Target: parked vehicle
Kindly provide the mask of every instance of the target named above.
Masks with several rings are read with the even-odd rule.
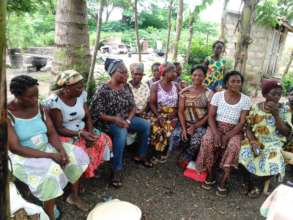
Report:
[[[121,54],[127,54],[130,50],[130,46],[129,46],[125,44],[107,44],[109,45],[105,45],[100,48],[101,52],[104,53]]]

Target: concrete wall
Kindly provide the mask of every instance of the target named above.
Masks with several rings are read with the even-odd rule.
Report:
[[[272,43],[274,30],[272,28],[264,27],[253,23],[252,27],[251,36],[252,42],[249,46],[248,53],[248,57],[246,71],[246,76],[253,84],[254,80],[256,83],[260,78],[266,71],[266,67],[269,63],[271,52]],[[237,28],[236,28],[238,21],[240,15],[236,13],[232,12],[228,12],[226,20],[226,37],[227,41],[226,46],[226,56],[230,59],[234,59],[236,43],[237,41]],[[282,58],[282,52],[284,45],[284,39],[288,33],[285,33],[282,37],[280,47],[278,50],[279,54],[278,61],[279,59],[279,63]],[[279,64],[277,63],[277,69],[273,75],[276,76],[279,68]]]

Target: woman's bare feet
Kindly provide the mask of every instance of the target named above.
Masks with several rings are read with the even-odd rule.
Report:
[[[72,194],[68,196],[66,200],[66,202],[70,204],[75,206],[81,210],[85,212],[90,210],[88,209],[90,208],[89,205],[78,196]]]

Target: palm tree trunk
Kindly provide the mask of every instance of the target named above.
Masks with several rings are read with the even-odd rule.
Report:
[[[260,0],[244,0],[244,5],[243,10],[241,15],[240,30],[238,35],[238,39],[236,44],[235,59],[235,64],[234,69],[238,70],[239,71],[244,75],[246,74],[246,64],[248,56],[248,48],[251,42],[250,34],[253,17],[257,5]]]
[[[96,39],[95,43],[94,50],[91,62],[90,70],[87,82],[87,86],[86,87],[88,94],[91,94],[90,87],[91,89],[91,83],[93,79],[95,66],[96,62],[96,58],[99,47],[100,42],[100,38],[102,22],[102,16],[104,5],[104,0],[100,0],[100,4],[99,11],[97,17],[96,34]]]
[[[219,39],[223,41],[224,43],[226,40],[226,35],[225,37],[226,27],[226,20],[227,10],[227,6],[229,2],[229,0],[225,0],[224,3],[222,14],[221,21],[221,31]]]
[[[136,37],[138,53],[138,61],[140,62],[142,61],[141,56],[141,51],[140,40],[138,26],[138,18],[137,3],[138,0],[136,0],[134,1],[134,5],[135,21],[135,29]]]
[[[187,64],[188,64],[190,53],[191,48],[192,44],[193,32],[193,25],[195,18],[194,11],[190,13],[189,22],[189,34],[188,45],[186,50],[185,59],[184,63]]]
[[[292,50],[290,58],[288,63],[284,71],[284,75],[288,74],[289,70],[293,60],[293,50]]]
[[[57,0],[56,12],[55,35],[55,47],[53,65],[52,72],[56,74],[60,71],[67,69],[74,69],[80,72],[87,79],[88,74],[90,65],[90,56],[89,43],[88,26],[87,13],[86,0]]]
[[[178,49],[178,47],[180,39],[182,27],[183,17],[183,0],[179,0],[179,4],[177,16],[176,27],[176,36],[174,44],[174,50],[173,57],[173,61],[177,61]]]
[[[2,0],[0,3],[0,98],[0,157],[0,214],[0,220],[5,220],[10,219],[10,209],[9,190],[8,173],[9,175],[8,164],[8,158],[7,151],[8,153],[7,136],[7,110],[6,77],[6,0]]]
[[[168,58],[169,49],[170,45],[170,38],[172,26],[172,20],[171,22],[172,12],[172,8],[173,0],[170,0],[169,4],[168,21],[168,31],[167,42],[166,49],[165,58],[165,62],[167,62]]]

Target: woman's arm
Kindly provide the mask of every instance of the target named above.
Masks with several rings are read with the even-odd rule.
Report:
[[[24,157],[35,158],[51,158],[52,154],[53,153],[48,153],[30,148],[29,147],[25,147],[20,144],[19,140],[14,128],[11,124],[10,120],[8,120],[8,143],[10,151],[14,153]]]
[[[48,114],[47,110],[43,109],[45,110],[43,110],[46,117],[44,118],[46,118],[45,122],[48,130],[47,134],[48,136],[49,143],[59,151],[59,152],[64,151],[63,147],[59,139],[59,137],[56,131],[50,116],[50,114]]]
[[[89,109],[86,103],[84,104],[85,118],[85,126],[88,132],[92,133],[93,131],[93,126],[92,119],[90,114]]]
[[[63,117],[61,111],[58,109],[54,108],[49,110],[50,112],[50,116],[51,116],[54,123],[55,128],[59,135],[67,137],[72,137],[77,136],[79,135],[79,131],[75,131],[71,130],[68,129],[63,126]]]
[[[199,128],[207,124],[208,120],[208,115],[205,116],[199,120],[199,121],[194,124],[195,128]]]
[[[218,133],[218,130],[216,124],[216,119],[215,121],[217,110],[217,106],[211,105],[210,106],[210,107],[208,111],[208,123],[211,129],[214,134]]]
[[[157,106],[157,84],[153,84],[151,88],[150,95],[150,107],[153,113],[158,117],[159,117],[159,114]]]
[[[291,132],[291,128],[290,127],[287,123],[282,120],[279,114],[280,113],[273,114],[274,117],[276,122],[275,123],[276,127],[281,134],[285,136],[289,136]]]
[[[183,131],[186,131],[186,122],[184,113],[185,107],[185,99],[181,94],[179,97],[179,103],[178,114],[181,127]]]
[[[227,139],[229,139],[235,135],[241,132],[245,123],[246,119],[246,117],[249,111],[245,110],[243,110],[242,112],[241,110],[240,120],[238,124],[230,131],[224,135]]]
[[[127,120],[131,121],[134,116],[135,116],[136,111],[136,107],[134,106],[129,113]]]

